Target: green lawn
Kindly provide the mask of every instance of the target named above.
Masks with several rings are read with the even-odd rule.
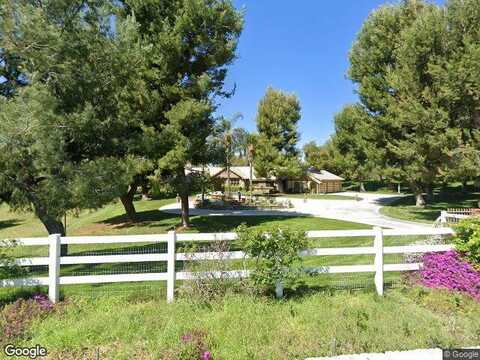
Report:
[[[83,212],[79,217],[70,219],[69,233],[77,235],[82,234],[100,235],[105,234],[136,234],[163,233],[173,228],[180,221],[178,216],[160,212],[157,208],[173,200],[160,200],[158,201],[141,201],[136,203],[140,222],[134,225],[126,223],[120,204],[113,204],[95,212]],[[193,227],[188,231],[201,232],[233,231],[241,222],[253,227],[264,228],[268,226],[283,226],[300,230],[365,229],[370,225],[306,216],[289,217],[283,216],[193,216],[191,219]],[[62,276],[123,274],[149,272],[166,272],[166,264],[162,262],[154,263],[106,264],[63,265],[61,269]],[[101,255],[159,253],[166,252],[166,243],[126,243],[120,244],[69,245],[69,255]],[[333,275],[323,274],[305,278],[306,285],[312,289],[329,287],[342,288],[371,288],[373,284],[373,274],[355,274]],[[73,286],[62,286],[62,295],[77,294],[89,295],[93,293],[104,294],[112,292],[128,293],[137,291],[137,287],[142,287],[148,291],[155,290],[164,291],[164,284],[162,282],[153,284],[149,283],[129,284],[131,283]],[[351,256],[311,257],[305,258],[305,267],[318,267],[328,265],[340,265],[373,264],[373,255],[353,255]],[[312,239],[311,247],[342,247],[373,246],[373,237],[350,238]],[[18,224],[2,229],[2,237],[13,237],[23,229],[21,236],[44,235],[40,224],[33,219],[24,216]],[[48,256],[48,246],[16,248],[14,256],[21,257]],[[408,244],[418,241],[418,237],[386,237],[385,245],[399,245]],[[48,268],[40,266],[29,269],[31,276],[46,276]],[[400,273],[385,273],[385,283],[398,284]],[[398,255],[385,255],[385,263],[401,263],[405,260]],[[231,251],[241,249],[240,244],[232,243]],[[179,261],[177,266],[180,271],[188,264]],[[8,295],[11,291],[1,290],[0,297]],[[236,268],[242,268],[242,261],[232,264]],[[179,244],[178,251],[182,251],[183,244]]]
[[[84,211],[78,216],[67,216],[67,235],[115,235],[164,233],[179,225],[179,216],[161,212],[157,209],[176,200],[172,199],[163,199],[165,200],[135,201],[139,222],[135,224],[128,223],[123,214],[123,206],[118,203],[108,205],[96,211]],[[278,216],[191,216],[192,232],[208,232],[231,231],[244,222],[250,226],[263,227],[281,225],[297,229],[308,230],[341,229],[365,229],[367,225],[355,223],[315,217],[301,216],[296,217]],[[8,206],[2,205],[0,209],[0,238],[8,238],[42,236],[47,235],[46,231],[41,223],[31,214],[19,214],[9,212]]]
[[[211,351],[214,359],[303,359],[307,357],[352,353],[373,352],[438,347],[445,348],[470,347],[478,344],[480,329],[480,306],[467,297],[436,290],[402,288],[388,291],[382,299],[372,293],[349,292],[305,294],[281,301],[245,295],[230,295],[207,306],[193,303],[187,299],[178,299],[174,304],[166,304],[163,300],[119,297],[114,296],[94,299],[71,298],[59,312],[35,323],[27,339],[19,342],[28,345],[40,344],[47,348],[51,359],[74,360],[81,358],[95,358],[98,352],[102,359],[185,359],[183,336],[197,332],[201,334],[207,350]]]
[[[399,199],[392,203],[381,208],[380,212],[385,215],[390,217],[395,218],[426,223],[432,223],[440,216],[440,212],[449,208],[465,208],[478,207],[478,202],[480,199],[480,193],[442,192],[435,194],[434,198],[423,208],[419,208],[415,206],[415,200],[413,196],[409,196]]]
[[[347,196],[331,194],[307,194],[307,199],[324,200],[361,200],[361,197],[357,198],[353,196]],[[305,194],[282,194],[279,196],[290,198],[299,198],[303,199],[305,198]]]

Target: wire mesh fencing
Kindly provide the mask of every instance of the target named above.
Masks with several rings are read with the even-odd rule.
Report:
[[[61,285],[62,296],[76,295],[86,296],[119,295],[133,297],[165,297],[166,289],[166,281],[128,281],[128,275],[133,274],[167,273],[167,262],[163,256],[162,261],[143,261],[139,260],[130,262],[110,262],[95,264],[77,264],[73,265],[61,264],[60,277],[74,277],[104,275],[127,275],[127,281],[95,284]],[[195,287],[201,292],[219,291],[227,286],[234,288],[239,284],[226,276],[229,271],[247,270],[247,262],[239,257],[232,259],[225,255],[233,251],[242,250],[242,245],[237,241],[196,241],[193,235],[193,240],[177,242],[176,253],[185,255],[175,262],[175,271],[208,275],[199,278],[201,282],[193,280],[177,281],[179,292],[184,292]],[[329,273],[328,268],[338,266],[373,265],[375,260],[375,255],[371,254],[316,256],[307,256],[303,258],[303,264],[306,270],[313,269],[321,269],[317,271],[307,271],[301,279],[302,284],[299,288],[308,291],[364,290],[375,289],[373,271],[359,272]],[[167,242],[162,241],[145,242],[69,245],[67,257],[94,256],[136,255],[168,254]],[[328,237],[311,239],[310,248],[352,248],[359,247],[368,248],[373,246],[374,240],[372,236],[359,236],[355,237]],[[384,246],[421,245],[445,244],[445,238],[441,236],[384,236]],[[383,254],[384,265],[418,263],[422,262],[422,254]],[[402,286],[412,278],[408,272],[386,271],[384,275],[385,288]],[[15,249],[15,257],[20,258],[39,256],[48,257],[48,246],[32,246]],[[29,277],[48,277],[48,265],[37,265],[26,267]],[[205,253],[216,253],[219,257],[207,259],[203,258]],[[214,273],[221,273],[220,277],[213,276]]]

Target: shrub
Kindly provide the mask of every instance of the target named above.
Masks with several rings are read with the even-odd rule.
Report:
[[[228,257],[226,252],[230,251],[230,244],[225,241],[216,241],[210,245],[201,249],[194,245],[184,251],[187,253],[187,265],[185,270],[193,274],[193,279],[184,282],[182,286],[179,290],[181,296],[196,302],[204,303],[208,303],[223,297],[228,293],[242,292],[246,287],[244,279],[230,277],[228,272],[235,271],[232,262]],[[198,258],[194,253],[200,250],[207,252],[216,252],[219,256],[215,259],[206,261]]]
[[[19,266],[15,264],[15,259],[12,254],[13,249],[18,245],[16,241],[12,240],[4,240],[0,242],[0,280],[3,279],[19,277],[25,273],[25,270]]]
[[[299,255],[299,251],[306,248],[308,244],[305,232],[279,228],[275,228],[267,230],[249,229],[244,224],[237,228],[238,236],[244,250],[249,259],[250,278],[256,288],[260,290],[270,290],[280,283],[295,288],[303,274],[302,263],[302,259]]]
[[[10,342],[25,337],[27,331],[34,320],[45,316],[54,310],[54,305],[44,294],[38,294],[29,299],[19,299],[12,304],[5,306],[0,313],[0,333],[3,334],[0,340],[0,344]]]
[[[423,285],[432,288],[444,288],[456,291],[467,293],[475,299],[480,302],[480,272],[471,266],[468,262],[464,261],[460,255],[455,250],[442,253],[428,253],[423,256],[423,268],[420,272],[420,280]]]
[[[465,255],[468,260],[473,264],[480,267],[480,216],[474,216],[474,217],[463,220],[457,225],[455,227],[456,237],[455,235],[454,241],[456,248],[456,250]]]

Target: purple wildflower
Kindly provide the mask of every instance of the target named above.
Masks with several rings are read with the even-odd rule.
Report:
[[[54,310],[54,304],[44,295],[39,294],[30,299],[19,299],[13,303],[4,307],[0,312],[0,333],[3,335],[0,339],[0,344],[4,343],[4,342],[17,340],[23,336],[33,320],[44,316]]]
[[[423,256],[423,268],[420,272],[420,280],[423,285],[433,288],[444,288],[456,291],[467,293],[476,300],[480,302],[480,272],[467,262],[463,260],[457,252],[453,251],[439,253],[428,253]]]
[[[186,334],[181,337],[182,344],[183,343],[188,343],[192,341],[193,339],[193,338],[192,334]]]

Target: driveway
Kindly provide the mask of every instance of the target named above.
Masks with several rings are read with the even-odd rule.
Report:
[[[383,205],[395,200],[399,195],[345,192],[335,194],[337,195],[352,196],[358,195],[362,200],[322,200],[308,199],[306,202],[304,199],[290,198],[294,207],[290,209],[268,210],[228,210],[190,209],[190,215],[197,215],[220,216],[256,216],[263,215],[292,216],[307,215],[349,221],[361,223],[388,228],[414,229],[431,228],[431,225],[393,219],[380,214],[379,210]],[[175,203],[161,207],[160,210],[165,212],[177,214],[180,212],[180,203]],[[287,199],[285,198],[278,198],[281,200]]]

